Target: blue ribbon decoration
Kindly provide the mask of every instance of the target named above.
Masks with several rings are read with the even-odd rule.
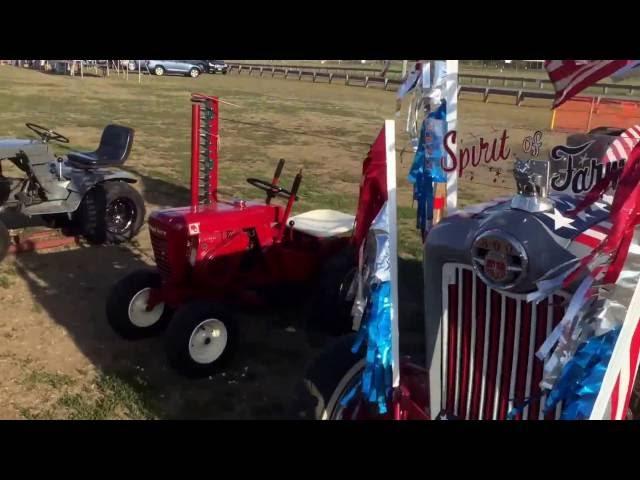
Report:
[[[620,332],[620,326],[600,336],[590,338],[579,347],[575,354],[565,366],[560,377],[548,395],[544,409],[546,413],[553,410],[559,402],[564,402],[560,420],[584,420],[589,418],[602,384],[603,379],[617,339]]]
[[[391,322],[392,318],[391,283],[387,281],[373,286],[363,324],[359,331],[355,342],[352,348],[352,353],[357,353],[366,340],[366,348],[365,367],[361,382],[357,384],[343,397],[341,404],[345,406],[352,399],[359,389],[366,400],[377,405],[379,414],[387,414],[387,404],[393,388],[392,365],[392,341]]]
[[[439,107],[427,115],[423,121],[420,132],[419,145],[407,178],[414,186],[414,193],[413,198],[417,205],[417,217],[416,228],[420,230],[423,235],[427,229],[427,224],[433,219],[434,188],[432,184],[446,182],[447,178],[441,166],[441,160],[444,155],[444,136],[446,128],[446,102],[442,101]]]

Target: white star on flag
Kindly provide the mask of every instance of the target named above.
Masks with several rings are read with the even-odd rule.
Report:
[[[565,227],[573,229],[577,229],[571,225],[574,220],[575,219],[564,217],[560,211],[554,208],[553,214],[549,213],[545,213],[548,217],[554,219],[554,230],[557,230],[561,228]]]

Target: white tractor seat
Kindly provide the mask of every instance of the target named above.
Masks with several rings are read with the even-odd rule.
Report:
[[[289,218],[289,222],[294,221],[293,229],[315,237],[324,238],[343,236],[350,234],[354,228],[355,216],[334,210],[324,209],[319,209],[306,212]]]

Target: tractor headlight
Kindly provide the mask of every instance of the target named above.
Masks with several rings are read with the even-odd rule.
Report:
[[[473,242],[471,257],[474,269],[480,278],[488,285],[493,288],[507,290],[515,287],[523,281],[527,274],[528,258],[525,248],[518,239],[498,229],[494,229],[480,233]]]

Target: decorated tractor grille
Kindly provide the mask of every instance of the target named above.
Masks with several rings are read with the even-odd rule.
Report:
[[[539,384],[542,378],[543,364],[534,355],[564,315],[566,298],[560,295],[552,295],[536,304],[526,301],[524,295],[513,294],[491,288],[468,265],[446,264],[443,270],[443,334],[440,346],[443,360],[441,369],[442,373],[441,402],[439,410],[434,404],[434,415],[441,411],[441,416],[464,419],[507,419],[510,412],[517,411],[513,418],[524,419],[553,419],[559,415],[561,407],[545,415],[540,407],[546,400],[546,396],[540,394]]]

